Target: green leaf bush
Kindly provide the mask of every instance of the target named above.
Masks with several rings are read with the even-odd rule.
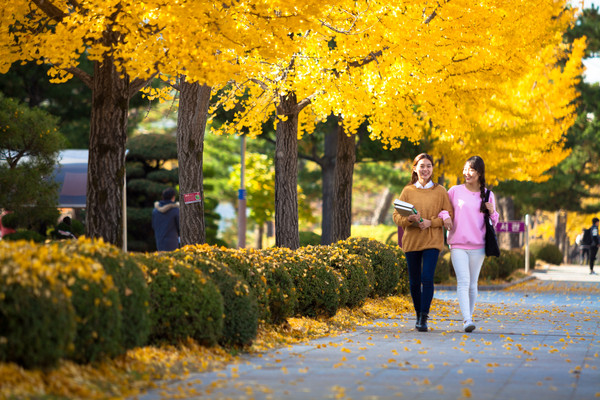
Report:
[[[294,315],[313,317],[323,316],[328,317],[334,316],[340,305],[340,292],[343,286],[343,277],[323,261],[310,254],[303,255],[286,248],[263,249],[264,254],[275,262],[283,266],[289,273],[293,280],[298,298],[298,306]]]
[[[99,262],[111,277],[118,290],[121,307],[121,334],[122,346],[125,350],[141,346],[147,343],[150,330],[149,301],[149,292],[144,274],[141,268],[133,259],[116,247],[100,240],[93,241],[87,240],[80,240],[76,241],[69,241],[63,244],[66,251],[87,256]]]
[[[76,256],[69,256],[56,247],[51,247],[45,252],[38,251],[38,247],[29,242],[10,242],[0,241],[0,284],[0,362],[13,362],[27,368],[52,368],[73,348],[76,331],[76,315],[70,299],[70,292],[65,282],[57,278],[63,273],[60,269],[65,266],[64,260],[68,259],[74,268],[82,268],[89,260]]]
[[[299,254],[309,254],[319,259],[324,261],[332,268],[340,273],[343,278],[343,289],[340,298],[340,305],[350,307],[358,307],[363,305],[368,296],[372,292],[375,282],[375,277],[374,272],[369,260],[366,257],[354,254],[350,254],[347,250],[341,247],[325,246],[320,245],[316,246],[309,246],[298,249]]]
[[[149,340],[153,344],[178,344],[190,338],[204,345],[211,346],[217,343],[223,332],[223,322],[224,302],[216,284],[211,281],[204,273],[183,261],[166,255],[152,254],[135,255],[135,259],[145,272],[150,294],[150,318],[151,322]]]
[[[239,249],[238,251],[248,258],[252,266],[259,274],[265,278],[267,286],[267,291],[270,320],[271,324],[281,324],[286,322],[287,318],[294,316],[298,306],[298,296],[295,284],[291,275],[284,265],[280,263],[273,257],[260,250],[250,249]]]
[[[560,265],[563,259],[563,255],[559,248],[554,243],[542,241],[532,241],[530,244],[530,251],[536,259],[539,259],[548,263],[556,265]]]
[[[173,256],[183,260],[201,271],[217,285],[224,301],[224,319],[223,332],[219,342],[224,345],[249,345],[256,336],[258,328],[258,318],[259,312],[256,298],[252,293],[247,282],[239,275],[232,271],[226,264],[212,260],[204,255],[201,251],[196,251],[196,247],[187,245],[184,249],[173,252]]]
[[[373,294],[377,296],[383,297],[391,295],[395,293],[401,278],[400,265],[397,252],[393,247],[369,238],[348,238],[350,239],[338,242],[334,245],[345,249],[351,254],[355,254],[363,256],[370,260],[375,276],[375,284],[373,290]]]
[[[249,285],[250,290],[255,297],[257,302],[259,313],[259,320],[265,322],[271,322],[271,313],[269,307],[269,288],[267,284],[267,280],[263,273],[256,267],[256,263],[249,259],[243,251],[202,244],[204,245],[196,245],[186,248],[187,251],[193,248],[194,254],[201,254],[212,260],[226,264],[229,268],[244,279]]]
[[[452,266],[451,266],[450,251],[441,251],[438,259],[434,275],[434,283],[439,284],[447,281],[450,279]]]

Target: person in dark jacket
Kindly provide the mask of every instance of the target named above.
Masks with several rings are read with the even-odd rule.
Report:
[[[166,188],[162,194],[162,200],[155,202],[152,217],[152,228],[154,229],[157,249],[159,251],[171,251],[179,248],[179,203],[175,201],[176,193],[173,188]]]
[[[600,240],[598,228],[600,220],[595,217],[592,220],[592,225],[590,228],[591,237],[590,254],[590,264],[589,262],[590,270],[590,274],[596,274],[594,271],[594,265],[599,245],[600,247]]]

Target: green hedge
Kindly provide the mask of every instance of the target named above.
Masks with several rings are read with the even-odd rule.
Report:
[[[541,241],[532,241],[530,244],[530,253],[537,259],[539,259],[551,264],[557,265],[561,264],[563,259],[563,255],[559,248],[553,243]]]
[[[27,242],[12,243],[0,241],[0,285],[0,350],[0,362],[15,362],[26,368],[47,368],[55,366],[59,360],[66,356],[75,339],[76,329],[76,317],[67,286],[62,280],[56,279],[61,273],[60,268],[65,260],[71,260],[72,265],[81,267],[89,261],[77,256],[71,257],[55,247],[44,253],[39,254],[37,246]],[[44,270],[38,270],[36,266],[43,266]]]
[[[350,254],[347,250],[341,247],[325,246],[309,246],[298,249],[299,254],[309,254],[323,261],[336,271],[340,273],[343,278],[340,300],[340,305],[350,307],[357,307],[361,306],[372,291],[375,283],[375,277],[374,272],[369,260],[366,257],[354,254]]]
[[[351,254],[355,254],[363,256],[370,260],[375,276],[375,284],[373,290],[374,295],[383,297],[391,295],[396,293],[401,277],[401,270],[399,258],[399,253],[397,253],[397,246],[390,246],[372,239],[364,238],[350,238],[344,241],[339,241],[335,246],[345,249]]]
[[[320,316],[330,317],[336,314],[340,304],[340,292],[343,288],[343,277],[323,261],[309,254],[303,256],[299,253],[286,248],[274,248],[263,250],[265,255],[286,269],[292,277],[298,298],[298,306],[294,314],[301,316],[315,317]]]
[[[155,255],[137,255],[136,260],[145,269],[150,295],[150,315],[151,325],[149,341],[154,344],[177,344],[191,338],[204,345],[210,346],[216,344],[223,334],[223,322],[224,302],[216,284],[207,278],[205,274],[182,261],[165,255],[153,254]]]
[[[223,334],[219,341],[223,345],[247,345],[256,337],[258,326],[258,307],[256,298],[252,293],[247,282],[225,264],[210,259],[200,252],[196,252],[194,246],[187,246],[182,250],[178,250],[172,253],[176,257],[185,261],[201,271],[217,285],[224,301],[224,319]]]

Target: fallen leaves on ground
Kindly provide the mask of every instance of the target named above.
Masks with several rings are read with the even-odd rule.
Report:
[[[128,351],[124,356],[94,364],[79,365],[69,361],[62,361],[57,368],[49,371],[35,370],[27,370],[15,364],[0,363],[0,398],[26,398],[46,396],[51,397],[97,399],[130,397],[150,389],[159,389],[169,381],[185,379],[191,373],[222,369],[227,365],[239,362],[238,353],[247,352],[256,354],[279,347],[295,344],[326,336],[333,336],[357,326],[371,325],[376,320],[392,318],[411,312],[412,304],[408,297],[395,297],[368,299],[362,307],[354,309],[342,309],[333,317],[328,319],[290,318],[287,324],[280,326],[261,326],[257,337],[251,346],[243,349],[229,349],[216,346],[211,348],[202,347],[191,341],[184,343],[179,346],[147,347],[138,348]]]

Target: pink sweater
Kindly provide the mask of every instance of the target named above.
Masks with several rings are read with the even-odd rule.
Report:
[[[454,209],[453,229],[448,233],[448,243],[451,248],[470,249],[477,249],[485,247],[484,238],[485,234],[484,215],[480,210],[481,201],[480,192],[471,192],[463,185],[452,186],[448,192],[449,197]],[[494,226],[497,224],[499,217],[496,207],[494,193],[490,192],[489,200],[494,206],[494,213],[490,216]],[[448,214],[441,212],[439,217],[443,219],[448,218]]]

